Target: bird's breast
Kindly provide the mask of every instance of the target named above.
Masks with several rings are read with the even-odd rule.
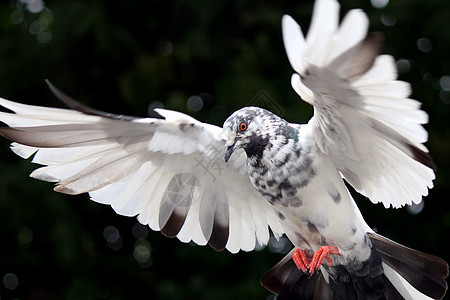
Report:
[[[314,167],[314,159],[310,149],[299,147],[293,147],[287,142],[284,147],[280,147],[277,149],[268,149],[262,156],[256,157],[249,157],[247,161],[248,174],[252,183],[258,192],[268,201],[273,205],[280,204],[286,207],[292,206],[297,207],[301,204],[302,200],[299,191],[309,185],[316,174]]]
[[[346,258],[353,259],[367,258],[369,246],[364,242],[366,229],[364,220],[355,212],[353,199],[346,188],[338,171],[327,162],[327,158],[317,154],[316,149],[303,147],[297,152],[284,153],[289,156],[282,165],[274,164],[273,156],[256,160],[248,159],[247,163],[250,179],[256,189],[274,208],[277,212],[283,227],[289,238],[297,247],[314,251],[320,247],[326,245],[336,246],[345,253],[351,253]],[[278,152],[278,158],[283,158]]]

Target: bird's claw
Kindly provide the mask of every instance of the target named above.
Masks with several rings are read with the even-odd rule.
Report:
[[[309,253],[305,250],[301,250],[296,248],[293,253],[293,260],[299,270],[303,271],[304,273],[308,272],[312,275],[316,270],[320,269],[324,259],[326,259],[329,266],[333,265],[332,264],[332,259],[328,256],[332,254],[341,255],[337,247],[329,246],[323,246],[316,251],[313,256],[311,261]]]
[[[293,254],[292,258],[298,269],[304,272],[305,274],[308,270],[308,266],[309,267],[311,263],[310,256],[308,252],[302,249],[303,250],[296,248],[293,253]]]

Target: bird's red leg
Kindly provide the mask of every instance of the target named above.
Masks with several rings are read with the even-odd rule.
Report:
[[[298,269],[304,272],[307,272],[308,268],[310,265],[310,259],[308,254],[305,250],[301,250],[297,248],[296,248],[293,253],[292,258]]]
[[[309,270],[310,274],[312,274],[321,267],[322,263],[324,259],[327,259],[327,261],[330,266],[332,265],[332,261],[330,257],[328,256],[331,254],[340,255],[340,253],[337,247],[329,246],[324,246],[320,248],[314,253],[314,254],[313,258],[309,266]]]

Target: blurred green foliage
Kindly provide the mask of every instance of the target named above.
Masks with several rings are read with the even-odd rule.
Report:
[[[161,1],[135,0],[129,1],[11,0],[0,5],[0,96],[24,103],[54,106],[61,106],[44,84],[45,77],[70,95],[97,109],[123,114],[146,116],[149,108],[159,105],[191,114],[200,120],[219,125],[235,110],[258,100],[257,96],[261,91],[278,107],[283,117],[292,122],[307,122],[313,110],[300,100],[290,87],[291,69],[282,46],[280,21],[283,14],[291,14],[305,29],[309,25],[313,1],[265,1],[225,0]],[[9,152],[7,140],[0,139],[0,299],[133,299],[139,297],[155,299],[264,299],[270,295],[259,284],[259,277],[283,256],[267,249],[233,255],[227,252],[218,253],[208,247],[185,244],[138,226],[136,219],[118,216],[110,208],[89,201],[87,195],[65,196],[52,191],[52,185],[27,178],[34,166]],[[450,191],[450,126],[450,73],[450,2],[445,0],[391,0],[384,8],[370,4],[388,1],[341,1],[343,12],[356,7],[365,9],[371,21],[371,30],[384,32],[385,44],[383,51],[400,59],[400,78],[412,84],[413,98],[419,99],[430,116],[430,122],[426,127],[430,134],[429,147],[438,169],[435,187],[426,199],[424,210],[415,216],[406,209],[388,210],[357,197],[357,201],[368,223],[382,233],[408,246],[450,259],[446,240],[450,235],[450,205],[448,199]],[[186,103],[190,96],[201,96],[203,109],[191,111]],[[115,229],[115,240],[109,243],[105,234],[107,227]],[[142,250],[143,260],[136,252]]]

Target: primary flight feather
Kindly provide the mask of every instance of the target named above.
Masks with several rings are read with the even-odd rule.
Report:
[[[367,34],[369,20],[361,10],[351,10],[339,25],[339,4],[334,0],[317,0],[307,38],[290,15],[282,18],[283,38],[289,61],[296,73],[291,78],[292,86],[302,99],[314,106],[314,115],[306,125],[293,124],[264,109],[253,107],[242,108],[228,117],[222,128],[200,122],[182,113],[162,109],[156,110],[164,119],[130,117],[101,112],[78,103],[49,84],[54,93],[72,109],[61,109],[24,105],[0,98],[0,105],[13,112],[0,112],[0,120],[8,126],[0,128],[0,134],[13,141],[11,149],[24,159],[33,156],[33,162],[44,166],[30,174],[35,178],[56,183],[55,191],[71,194],[88,193],[93,201],[111,205],[118,214],[137,217],[140,222],[171,237],[177,236],[183,242],[192,241],[200,245],[210,244],[215,250],[249,251],[268,242],[270,229],[276,237],[286,234],[296,248],[261,279],[262,284],[283,299],[441,299],[447,290],[448,265],[442,259],[407,248],[376,234],[365,222],[345,184],[344,180],[374,203],[381,202],[386,207],[399,207],[413,203],[419,203],[433,185],[434,165],[425,146],[428,134],[421,125],[427,122],[427,114],[420,109],[420,102],[408,98],[410,85],[397,79],[393,57],[386,55],[378,55],[381,42],[380,34]]]

